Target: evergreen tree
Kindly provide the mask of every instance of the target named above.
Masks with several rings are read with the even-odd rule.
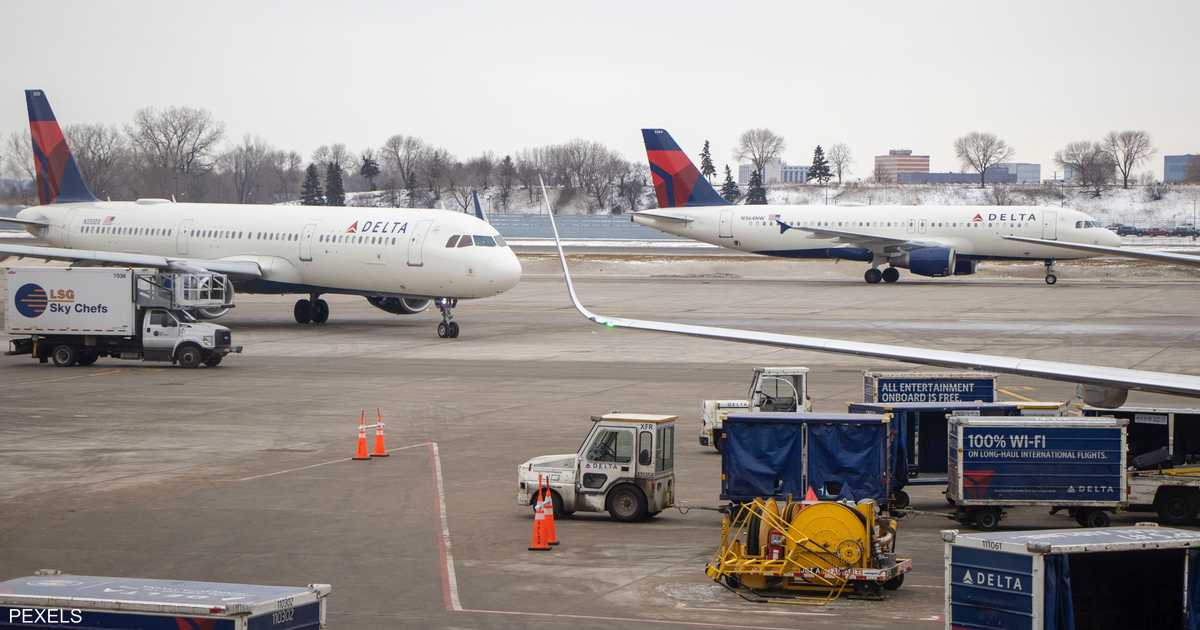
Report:
[[[827,184],[833,176],[827,159],[821,146],[817,145],[814,151],[812,163],[807,175],[809,181],[816,181],[823,185]]]
[[[301,197],[301,204],[310,206],[315,205],[324,205],[325,200],[322,191],[317,166],[311,163],[306,170],[302,186]]]
[[[326,193],[325,198],[326,205],[333,206],[345,206],[345,194],[342,171],[340,164],[336,162],[329,162],[326,169],[325,186]]]
[[[375,180],[381,172],[379,165],[371,151],[367,150],[362,155],[359,173],[362,177],[368,181],[370,191],[376,190],[375,184]]]
[[[752,172],[747,191],[746,200],[746,205],[767,205],[766,191],[763,186],[761,174],[757,170]]]
[[[708,140],[706,140],[700,155],[701,159],[700,173],[711,183],[712,178],[717,174],[711,158],[710,148],[710,144]]]
[[[725,178],[720,193],[723,198],[730,203],[736,203],[740,197],[740,191],[732,176],[729,165],[725,165]]]

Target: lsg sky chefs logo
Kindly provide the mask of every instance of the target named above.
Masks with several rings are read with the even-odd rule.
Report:
[[[15,294],[15,304],[19,313],[25,317],[30,318],[34,318],[40,316],[47,308],[49,300],[49,296],[44,288],[36,284],[29,283],[20,287]]]
[[[78,609],[46,608],[10,608],[7,612],[7,625],[12,626],[30,625],[28,626],[64,625],[64,626],[81,624],[83,620],[82,610]]]
[[[14,296],[15,306],[21,315],[28,318],[36,318],[48,310],[53,313],[108,313],[108,307],[103,304],[90,305],[76,302],[76,295],[74,289],[46,289],[38,284],[28,283],[19,287]]]

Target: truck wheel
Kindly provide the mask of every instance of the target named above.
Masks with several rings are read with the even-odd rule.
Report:
[[[55,366],[60,367],[68,367],[76,364],[80,356],[74,346],[63,344],[54,347],[51,352],[51,358]]]
[[[905,574],[902,573],[884,582],[883,586],[886,590],[893,591],[897,590],[903,585]]]
[[[222,361],[223,357],[219,355],[213,355],[208,358],[204,360],[204,364],[208,367],[216,367],[220,365]]]
[[[551,490],[551,496],[554,513],[554,518],[561,518],[565,516],[569,516],[569,513],[565,512],[562,499],[558,492]],[[530,499],[530,504],[531,508],[534,508],[539,494],[535,492]]]
[[[98,360],[99,356],[96,352],[82,352],[77,359],[77,365],[84,366],[89,366],[93,364]]]
[[[1096,510],[1091,510],[1082,515],[1080,520],[1085,527],[1092,528],[1098,528],[1109,527],[1111,520],[1106,510]]]
[[[200,349],[196,346],[191,344],[186,344],[178,349],[176,355],[176,361],[180,367],[191,369],[196,368],[203,362],[203,356]]]
[[[633,522],[645,520],[647,512],[646,499],[638,488],[630,485],[621,485],[609,492],[608,499],[608,511],[613,519],[622,522]]]
[[[999,511],[995,509],[989,508],[978,511],[974,516],[975,523],[980,529],[987,530],[993,530],[997,528],[1001,520]]]
[[[899,490],[892,496],[892,509],[904,509],[910,506],[910,497],[904,490]]]
[[[1189,523],[1196,515],[1196,504],[1194,494],[1182,488],[1167,488],[1162,490],[1155,505],[1159,521],[1164,524],[1176,525]]]

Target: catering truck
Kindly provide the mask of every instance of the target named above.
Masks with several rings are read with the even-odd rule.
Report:
[[[0,629],[41,629],[84,628],[90,630],[178,630],[182,629],[229,630],[322,630],[327,628],[326,607],[331,588],[327,583],[296,587],[116,577],[68,575],[53,571],[42,571],[37,575],[15,578],[0,583]]]
[[[234,346],[228,327],[199,321],[191,312],[232,307],[233,287],[224,275],[208,273],[171,273],[148,269],[114,268],[41,268],[13,268],[6,271],[8,294],[4,332],[18,337],[10,341],[9,355],[25,355],[62,367],[93,364],[101,357],[173,362],[183,367],[216,366],[230,353],[242,351],[240,346]]]

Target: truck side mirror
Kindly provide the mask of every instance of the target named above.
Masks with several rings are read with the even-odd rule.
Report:
[[[642,450],[639,454],[638,464],[642,466],[649,466],[652,462],[652,458],[650,450]]]

